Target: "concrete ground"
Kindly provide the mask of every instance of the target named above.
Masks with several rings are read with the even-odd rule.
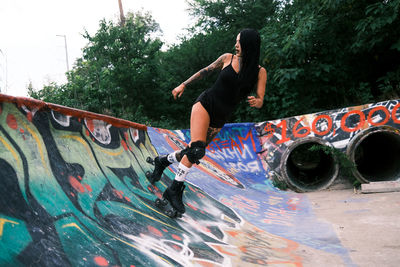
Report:
[[[385,266],[395,267],[400,266],[400,192],[364,194],[358,193],[351,189],[337,190],[306,193],[313,207],[315,214],[319,220],[328,222],[332,225],[343,245],[348,251],[352,261],[357,266],[367,267],[374,266]]]

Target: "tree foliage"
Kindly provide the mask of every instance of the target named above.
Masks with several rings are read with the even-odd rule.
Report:
[[[67,83],[62,85],[50,84],[38,92],[32,92],[31,96],[48,101],[76,107],[95,112],[104,113],[144,123],[151,118],[157,119],[156,114],[162,113],[162,106],[153,105],[152,99],[164,97],[158,86],[156,77],[158,58],[162,44],[157,35],[160,29],[158,24],[147,14],[135,13],[137,14],[128,14],[124,27],[120,27],[118,23],[102,20],[99,25],[98,31],[92,36],[87,32],[83,35],[88,41],[87,46],[83,48],[83,56],[76,61],[72,71],[67,74]]]
[[[396,44],[400,38],[398,9],[400,4],[399,0],[386,1],[332,0],[316,1],[300,0],[288,1],[270,24],[262,30],[262,35],[265,45],[265,64],[270,71],[269,92],[266,103],[271,107],[268,113],[275,117],[293,115],[375,101],[398,96],[399,88],[399,50]]]
[[[159,127],[174,128],[188,128],[191,106],[200,93],[211,86],[216,77],[210,77],[189,86],[177,102],[172,99],[171,90],[202,68],[208,65],[225,52],[233,52],[236,36],[241,29],[249,27],[260,31],[262,39],[261,64],[267,69],[268,75],[267,89],[263,108],[259,110],[250,107],[244,102],[234,115],[232,122],[261,121],[399,97],[400,85],[400,0],[239,0],[189,0],[190,12],[197,22],[186,37],[181,39],[179,44],[163,49],[158,24],[146,13],[128,14],[126,25],[122,27],[116,22],[101,20],[97,33],[92,36],[85,32],[88,43],[83,49],[83,56],[75,62],[73,69],[67,74],[68,82],[61,85],[50,83],[37,92],[30,87],[30,96],[46,101],[111,115]]]
[[[213,31],[216,29],[221,30],[227,30],[234,33],[238,33],[241,29],[248,28],[252,28],[260,30],[264,27],[276,10],[278,5],[278,1],[268,0],[217,0],[219,1],[211,0],[190,0],[189,3],[191,15],[198,18],[197,24],[196,25],[198,30],[202,31],[206,30]]]

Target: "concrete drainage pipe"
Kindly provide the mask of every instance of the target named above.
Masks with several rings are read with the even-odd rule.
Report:
[[[337,178],[339,170],[339,165],[335,156],[331,153],[326,153],[320,149],[316,151],[310,151],[311,147],[318,145],[323,147],[327,146],[331,147],[329,143],[319,138],[313,137],[307,137],[293,142],[282,155],[280,166],[282,178],[284,179],[290,188],[298,192],[307,192],[325,189],[331,185],[333,181]]]
[[[357,166],[353,171],[354,176],[362,183],[365,183],[381,181],[390,181],[400,179],[400,134],[399,130],[388,126],[383,126],[381,127],[375,127],[367,129],[357,134],[350,143],[347,149],[347,154],[350,160]]]

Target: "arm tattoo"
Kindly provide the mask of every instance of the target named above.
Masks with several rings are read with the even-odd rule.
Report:
[[[184,82],[182,83],[186,86],[191,83],[195,81],[203,78],[207,76],[214,71],[222,69],[224,62],[225,55],[223,55],[220,57],[214,62],[208,66],[202,69],[193,75],[187,80]]]

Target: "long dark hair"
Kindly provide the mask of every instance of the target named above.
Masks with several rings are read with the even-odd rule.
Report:
[[[255,88],[256,83],[258,79],[259,65],[260,49],[261,39],[259,34],[256,30],[252,29],[245,29],[240,32],[240,42],[242,58],[242,67],[239,73],[239,81],[240,93],[241,97],[245,97],[252,92]]]

